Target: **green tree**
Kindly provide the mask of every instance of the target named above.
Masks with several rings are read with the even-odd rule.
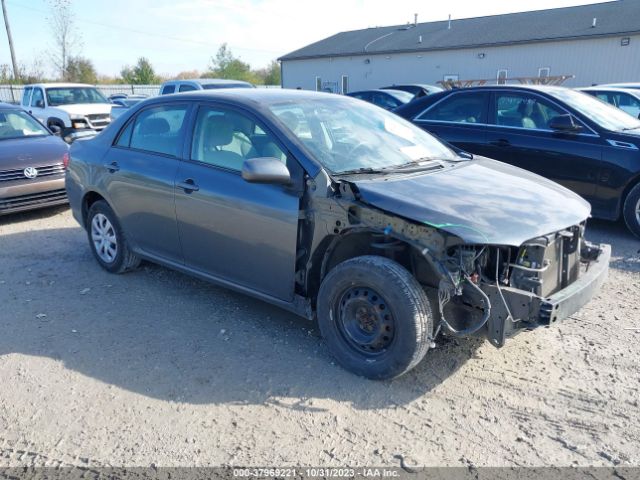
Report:
[[[207,72],[202,75],[202,78],[216,78],[241,80],[254,83],[258,83],[258,78],[254,72],[252,72],[250,65],[239,58],[235,57],[228,47],[226,43],[220,46],[215,56],[211,58],[211,63]]]
[[[96,84],[98,80],[98,76],[95,68],[90,59],[78,56],[68,58],[65,77],[68,81],[81,83]]]
[[[265,68],[258,70],[256,74],[264,85],[281,85],[281,71],[279,62],[276,60],[272,60],[269,65]]]
[[[151,64],[148,59],[144,57],[140,57],[136,65],[132,67],[128,66],[123,67],[121,71],[121,77],[124,83],[144,85],[149,84],[155,84],[159,82],[159,78],[156,74]]]

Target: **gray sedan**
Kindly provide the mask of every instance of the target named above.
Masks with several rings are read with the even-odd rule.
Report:
[[[253,296],[318,321],[320,331],[341,366],[373,380],[399,377],[420,362],[442,332],[456,336],[482,335],[498,348],[515,332],[555,323],[577,311],[596,293],[607,275],[610,246],[591,244],[583,238],[590,204],[564,187],[524,170],[452,149],[429,134],[381,108],[348,97],[312,92],[231,88],[227,91],[188,93],[163,96],[137,104],[94,139],[73,143],[66,185],[74,217],[86,229],[89,245],[98,263],[109,272],[126,272],[146,259]]]

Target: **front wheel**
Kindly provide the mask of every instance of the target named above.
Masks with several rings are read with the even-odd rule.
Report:
[[[631,232],[640,238],[640,184],[636,184],[630,191],[625,201],[623,209],[623,214],[626,224]]]
[[[87,215],[87,232],[90,246],[95,258],[104,269],[112,273],[121,273],[136,268],[141,260],[131,251],[115,214],[107,203],[101,200],[92,204]]]
[[[330,271],[321,284],[317,306],[319,328],[329,348],[339,363],[346,369],[364,377],[378,380],[395,378],[407,372],[420,362],[429,348],[433,327],[433,319],[429,301],[421,285],[404,267],[389,259],[377,256],[361,256],[343,262]]]

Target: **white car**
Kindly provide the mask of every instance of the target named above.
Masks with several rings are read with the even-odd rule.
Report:
[[[96,87],[84,84],[60,83],[48,83],[46,84],[33,84],[25,86],[21,103],[22,107],[69,143],[79,137],[94,135],[110,124],[112,105]]]
[[[584,92],[596,97],[605,102],[615,106],[636,118],[640,118],[640,89],[612,87],[603,85],[578,89]]]
[[[227,88],[255,88],[252,84],[248,82],[238,80],[218,79],[189,79],[187,80],[174,80],[165,82],[161,85],[160,94],[161,95],[192,91],[197,90],[205,90]]]

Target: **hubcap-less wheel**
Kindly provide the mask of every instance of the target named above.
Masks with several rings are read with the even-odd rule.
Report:
[[[116,234],[113,226],[107,217],[101,213],[97,213],[93,218],[91,224],[91,236],[95,251],[102,261],[108,263],[112,263],[116,257],[118,249]]]
[[[640,225],[640,198],[636,204],[635,212],[636,220],[637,224]]]
[[[349,345],[360,353],[370,356],[379,354],[385,351],[393,341],[395,320],[384,299],[373,289],[364,287],[353,287],[345,291],[340,300],[338,307],[338,325],[340,332]]]

